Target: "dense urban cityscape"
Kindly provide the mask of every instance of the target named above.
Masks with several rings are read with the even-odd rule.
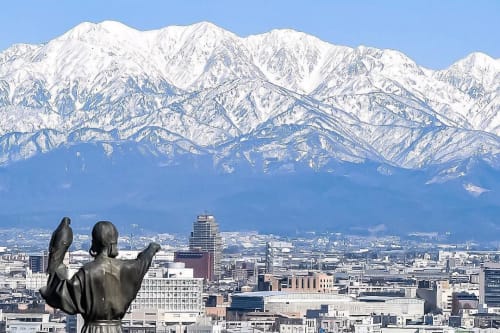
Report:
[[[333,333],[342,332],[369,333],[388,332],[431,332],[480,331],[499,328],[500,323],[500,252],[494,244],[454,243],[445,235],[434,233],[415,233],[405,236],[351,236],[333,232],[320,234],[312,232],[289,236],[265,235],[254,232],[220,232],[215,216],[205,214],[196,216],[191,235],[149,234],[138,231],[119,237],[120,259],[135,259],[142,248],[152,241],[160,243],[163,249],[157,254],[137,296],[123,320],[123,330],[127,333],[186,332],[190,333],[227,332]],[[61,332],[78,333],[84,321],[78,316],[68,315],[45,304],[38,290],[47,283],[47,246],[51,231],[6,229],[1,233],[0,308],[0,332],[11,333]],[[72,273],[93,258],[89,255],[90,235],[75,233],[73,244],[64,261]]]

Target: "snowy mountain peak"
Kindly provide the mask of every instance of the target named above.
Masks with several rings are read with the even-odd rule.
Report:
[[[129,45],[135,45],[142,48],[143,42],[141,41],[143,33],[124,24],[114,21],[104,21],[99,23],[84,22],[78,25],[53,41],[63,43],[79,42],[88,43],[90,47],[95,46],[112,46],[122,42]]]
[[[190,31],[208,32],[229,33],[231,33],[230,32],[208,21],[202,21],[191,25],[185,26],[185,29],[192,30]]]
[[[110,32],[116,33],[120,33],[124,31],[132,31],[130,30],[136,31],[138,31],[118,21],[107,20],[99,23],[96,25]]]
[[[62,35],[57,39],[62,40],[66,40],[70,39],[77,40],[86,40],[89,34],[96,35],[109,33],[109,30],[105,29],[102,25],[90,22],[82,22]]]
[[[324,44],[324,46],[328,45],[332,46],[332,44],[327,43],[316,37],[297,30],[289,29],[274,29],[270,31],[265,33],[255,35],[251,35],[245,38],[248,39],[253,39],[260,40],[264,39],[268,42],[273,42],[282,44],[286,44],[291,43],[292,45],[303,44],[303,45],[309,43],[309,45],[314,44]]]
[[[456,62],[445,70],[437,71],[434,75],[438,80],[447,82],[455,87],[471,98],[475,99],[482,98],[484,101],[477,106],[482,107],[491,102],[495,103],[492,110],[487,113],[498,113],[498,102],[494,101],[500,89],[500,61],[492,58],[483,53],[475,52]],[[471,117],[477,117],[477,114]],[[480,120],[484,123],[486,120]],[[497,120],[490,119],[495,122]],[[495,126],[499,125],[495,123]]]
[[[148,35],[157,41],[157,42],[166,41],[173,43],[182,45],[186,43],[192,42],[194,43],[201,40],[212,39],[215,41],[219,41],[224,38],[235,39],[239,38],[234,33],[217,26],[211,22],[203,21],[195,24],[183,26],[170,26],[157,30],[153,30],[144,32],[142,33]]]
[[[479,52],[473,52],[464,58],[458,61],[449,67],[461,67],[466,69],[470,69],[474,67],[485,68],[494,67],[498,72],[500,64],[500,59],[495,59],[486,54]]]

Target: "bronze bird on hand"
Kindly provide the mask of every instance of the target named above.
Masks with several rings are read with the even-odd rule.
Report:
[[[65,255],[73,240],[73,232],[70,226],[71,221],[69,217],[64,217],[57,228],[53,233],[49,245],[49,254],[47,271],[49,274],[55,272],[57,268],[63,261]]]

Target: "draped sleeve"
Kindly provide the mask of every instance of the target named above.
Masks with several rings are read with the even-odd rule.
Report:
[[[85,301],[84,294],[83,296],[85,281],[85,273],[83,269],[81,269],[70,279],[67,278],[67,269],[64,264],[60,264],[54,272],[50,272],[46,287],[40,288],[40,293],[48,305],[60,309],[69,314],[85,313],[84,305]]]
[[[159,249],[159,247],[157,244],[151,243],[148,247],[141,252],[139,254],[136,260],[136,266],[138,271],[138,275],[141,277],[141,281],[142,279],[148,270],[151,264],[153,258],[156,253]]]

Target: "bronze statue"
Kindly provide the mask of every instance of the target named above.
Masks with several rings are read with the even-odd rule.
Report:
[[[49,276],[47,285],[40,290],[42,296],[50,306],[60,309],[69,314],[81,314],[85,322],[81,333],[118,333],[122,331],[121,321],[140,288],[144,276],[149,268],[154,255],[160,250],[160,245],[152,243],[133,260],[122,260],[114,258],[118,255],[117,245],[118,231],[111,222],[103,221],[96,223],[92,231],[92,244],[89,251],[94,260],[86,264],[70,279],[67,275],[67,267],[62,263],[61,248],[66,252],[72,240],[68,218],[64,218],[52,236],[50,256],[57,253],[57,257],[48,260],[53,263],[48,269]]]

